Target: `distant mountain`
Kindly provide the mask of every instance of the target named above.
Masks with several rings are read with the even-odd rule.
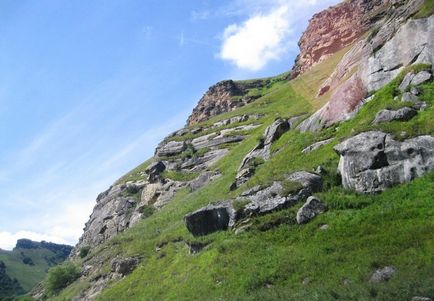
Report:
[[[72,249],[72,246],[62,245],[44,241],[40,242],[36,242],[28,239],[21,239],[17,241],[15,248],[12,251],[0,250],[0,299],[11,296],[23,294],[27,292],[38,283],[43,280],[49,268],[63,262],[69,255]]]

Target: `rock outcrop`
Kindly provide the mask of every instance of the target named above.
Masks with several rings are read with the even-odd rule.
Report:
[[[386,122],[395,121],[407,121],[411,119],[415,116],[416,116],[417,112],[414,108],[405,107],[397,110],[391,110],[385,109],[378,112],[373,122],[375,124]]]
[[[299,42],[300,53],[296,60],[291,76],[293,79],[306,71],[316,64],[326,59],[343,48],[351,44],[362,36],[370,27],[384,10],[386,6],[390,1],[386,0],[365,1],[361,0],[346,1],[314,15],[309,22],[309,26],[303,34]]]
[[[318,97],[326,91],[331,91],[330,101],[311,116],[302,122],[298,127],[302,131],[316,131],[338,122],[352,118],[363,103],[367,94],[379,89],[393,80],[405,67],[415,64],[426,64],[433,65],[434,59],[434,40],[430,37],[434,36],[434,15],[424,19],[413,20],[409,18],[418,11],[423,3],[423,0],[412,0],[408,1],[395,1],[394,6],[387,6],[387,14],[377,20],[369,37],[365,38],[354,44],[337,66],[331,76],[325,80],[318,92]],[[421,80],[425,79],[427,75],[420,75]]]
[[[287,120],[279,118],[275,121],[266,129],[262,139],[255,147],[255,148],[246,155],[243,160],[239,168],[235,181],[231,187],[231,191],[237,188],[248,180],[255,172],[256,167],[257,163],[257,159],[264,160],[269,160],[271,153],[271,146],[273,142],[277,140],[286,132],[290,129],[290,125]]]
[[[221,202],[217,204],[209,205],[185,216],[185,220],[187,228],[193,235],[197,236],[201,236],[205,235],[221,230],[226,230],[234,225],[236,214],[235,210],[232,206],[231,202],[225,201],[227,202]]]
[[[430,136],[421,136],[405,140],[404,142],[395,141],[391,135],[377,131],[362,133],[343,142],[335,147],[336,152],[341,156],[338,169],[342,177],[342,183],[345,188],[364,193],[370,193],[382,191],[397,184],[404,183],[421,176],[430,170],[434,168],[434,137]]]
[[[299,209],[297,213],[296,218],[298,224],[303,224],[307,223],[319,214],[324,213],[327,208],[327,207],[319,198],[312,196],[310,196],[307,200],[305,204]]]
[[[187,124],[191,126],[198,123],[225,112],[229,112],[235,109],[243,106],[257,99],[257,96],[247,94],[251,89],[264,87],[270,83],[271,79],[262,79],[264,80],[242,81],[238,81],[228,80],[222,81],[210,87],[203,97],[199,101],[198,105],[194,108],[192,113],[188,119]]]

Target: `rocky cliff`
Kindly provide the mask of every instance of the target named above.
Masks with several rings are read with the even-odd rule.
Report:
[[[247,81],[223,81],[209,88],[187,121],[187,126],[169,135],[158,145],[152,158],[125,176],[97,197],[96,205],[70,258],[81,265],[82,275],[79,281],[88,285],[75,294],[76,300],[119,300],[143,298],[143,292],[136,287],[143,285],[148,299],[169,299],[175,295],[180,299],[204,299],[203,286],[210,300],[254,299],[293,298],[293,292],[283,296],[277,288],[286,286],[291,273],[290,288],[298,292],[294,300],[317,298],[350,300],[372,298],[373,290],[365,281],[385,282],[397,273],[397,267],[388,266],[392,252],[384,243],[384,230],[394,238],[404,231],[408,237],[431,231],[426,224],[408,228],[393,232],[395,219],[378,217],[371,200],[377,200],[382,212],[390,210],[393,196],[386,193],[407,182],[411,190],[414,179],[427,176],[434,167],[434,137],[432,92],[434,18],[432,14],[419,19],[414,17],[427,2],[423,1],[350,0],[342,3],[314,16],[300,41],[300,52],[292,76],[302,78],[307,72],[347,46],[349,50],[320,83],[315,99],[304,99],[295,93],[286,75],[267,79]],[[330,284],[340,289],[317,290],[319,283],[327,283],[337,259],[358,275],[354,279],[343,273]],[[327,276],[320,273],[306,274],[305,263],[315,270],[319,259],[326,261]],[[313,113],[310,104],[327,93],[331,99],[320,109]],[[410,264],[400,261],[402,281],[406,285],[416,271],[405,272]],[[400,291],[398,295],[376,287],[383,295],[408,299],[415,291]],[[366,232],[374,238],[364,245],[349,240]],[[353,263],[358,249],[363,249],[370,261]],[[418,223],[418,214],[409,209],[414,199],[405,204],[413,224]],[[263,279],[253,278],[257,264],[267,272]],[[430,191],[421,193],[419,206],[427,206]],[[242,288],[243,293],[234,297],[234,287]],[[287,249],[293,253],[283,265],[277,264],[287,258]],[[313,295],[305,295],[307,285],[314,291]],[[421,237],[429,247],[433,238]],[[310,287],[310,277],[321,279]],[[327,242],[336,240],[339,244],[324,247]],[[369,196],[348,194],[349,189]],[[432,182],[428,176],[421,185]],[[359,289],[363,296],[351,294]],[[385,191],[385,197],[373,195]],[[366,229],[360,227],[372,219]],[[267,264],[276,265],[267,271]],[[191,289],[199,282],[201,288]],[[335,230],[327,232],[330,224]],[[341,243],[343,249],[335,251]],[[378,252],[383,256],[377,261]]]

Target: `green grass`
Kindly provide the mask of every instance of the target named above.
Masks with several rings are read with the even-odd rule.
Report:
[[[233,145],[229,153],[210,169],[221,170],[222,176],[206,186],[192,193],[187,189],[181,189],[170,203],[135,226],[93,250],[87,257],[112,258],[116,256],[143,256],[142,264],[128,277],[110,284],[96,300],[322,300],[410,300],[414,295],[434,296],[434,208],[432,196],[434,192],[434,171],[410,183],[397,186],[377,195],[361,195],[342,189],[336,171],[339,158],[332,148],[342,140],[363,131],[376,129],[392,133],[398,139],[425,134],[434,134],[434,82],[422,85],[422,99],[430,106],[409,121],[371,125],[376,113],[383,108],[397,108],[407,105],[393,98],[399,95],[397,87],[404,74],[397,79],[376,93],[374,99],[363,107],[354,119],[341,123],[317,133],[302,133],[292,130],[284,134],[272,147],[272,159],[257,165],[255,175],[237,190],[229,191],[243,157],[254,147],[266,128],[278,117],[289,117],[312,111],[314,107],[296,92],[291,82],[275,82],[260,99],[240,109],[214,117],[208,124],[236,115],[255,113],[265,114],[261,126],[253,130],[243,142]],[[264,216],[252,218],[250,230],[237,235],[232,231],[214,233],[205,237],[195,238],[187,231],[183,219],[184,215],[207,204],[236,197],[245,189],[283,179],[290,172],[301,170],[311,171],[320,164],[324,169],[324,191],[317,194],[328,206],[328,211],[302,227],[295,223],[296,212],[302,204]],[[400,272],[387,283],[371,284],[369,278],[374,269],[392,264]],[[68,300],[90,284],[86,282],[75,282],[52,300]],[[197,255],[190,255],[184,241],[198,241],[210,245]],[[307,154],[301,154],[302,150],[314,142],[334,136],[333,142]],[[297,188],[294,183],[283,184],[289,193]],[[103,270],[108,271],[110,263],[107,259]],[[330,225],[328,230],[318,229],[324,224]],[[155,248],[163,242],[164,246],[159,252]],[[172,174],[172,177],[184,177],[184,174]],[[235,204],[238,210],[244,204]],[[417,66],[418,70],[427,66]]]
[[[418,13],[413,17],[416,19],[425,18],[431,16],[434,12],[434,0],[425,0],[425,1],[422,7]]]

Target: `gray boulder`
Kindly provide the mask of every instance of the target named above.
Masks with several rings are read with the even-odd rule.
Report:
[[[150,166],[148,166],[145,171],[145,172],[148,176],[148,181],[152,183],[156,182],[160,177],[159,176],[161,173],[165,171],[166,167],[164,163],[160,161],[152,163]]]
[[[184,151],[187,147],[184,141],[181,142],[173,141],[166,142],[162,141],[164,142],[158,146],[155,153],[158,157],[174,156]]]
[[[399,90],[402,92],[404,92],[410,84],[413,79],[415,75],[413,72],[410,72],[405,75],[405,76],[399,87]]]
[[[205,172],[201,174],[195,179],[191,181],[190,182],[188,185],[191,190],[191,191],[195,191],[206,185],[212,181],[216,179],[221,176],[221,174],[217,172],[213,172],[209,171],[211,172]]]
[[[325,212],[327,208],[325,204],[321,202],[322,201],[318,198],[313,196],[310,196],[307,200],[305,204],[299,209],[297,213],[296,218],[298,224],[303,224],[307,223],[311,220],[317,215],[322,213]]]
[[[430,80],[432,76],[430,72],[426,71],[421,71],[415,75],[411,81],[411,85],[412,85],[416,86],[426,82]]]
[[[289,130],[289,124],[287,120],[279,118],[280,119],[275,120],[272,125],[267,128],[264,134],[264,145],[268,145],[279,139],[285,132]]]
[[[417,115],[417,111],[415,109],[407,107],[406,107],[396,110],[391,110],[385,109],[378,112],[373,122],[373,124],[384,123],[382,122],[399,121],[407,121],[411,119],[415,116]]]
[[[348,139],[335,147],[336,152],[340,155],[340,160],[338,168],[342,178],[342,183],[345,188],[364,193],[370,193],[382,191],[389,187],[410,181],[415,178],[421,176],[430,170],[434,168],[434,137],[430,136],[421,136],[409,139],[402,142],[396,141],[388,134],[378,131],[372,131],[363,133]]]
[[[140,262],[140,258],[136,257],[132,257],[128,258],[114,258],[111,264],[111,268],[112,272],[120,274],[123,276],[130,274],[138,265]]]
[[[414,103],[419,101],[419,98],[415,95],[410,92],[407,92],[403,93],[401,100],[403,102],[412,102]]]
[[[372,275],[370,279],[370,282],[374,283],[378,283],[387,281],[391,279],[397,272],[397,269],[392,266],[386,266],[386,267],[376,270]]]
[[[322,146],[326,145],[330,143],[335,139],[333,138],[329,138],[331,139],[328,139],[316,142],[302,150],[302,153],[306,154],[316,150],[322,147]]]
[[[231,202],[225,201],[213,205],[209,205],[189,214],[184,217],[187,229],[195,236],[201,236],[209,234],[218,231],[222,230],[226,230],[230,228],[234,225],[235,221],[236,213],[232,206]]]

